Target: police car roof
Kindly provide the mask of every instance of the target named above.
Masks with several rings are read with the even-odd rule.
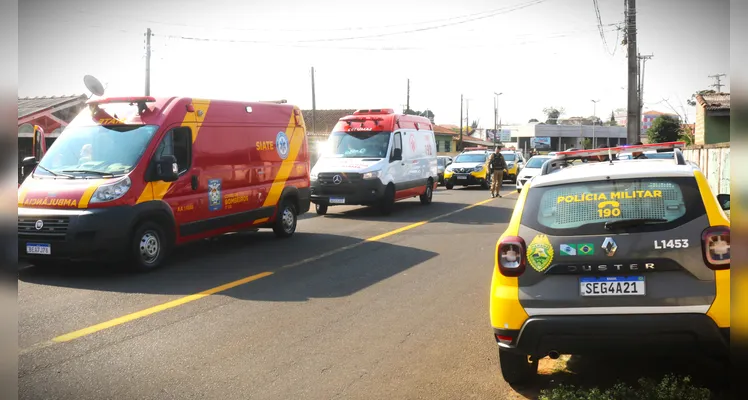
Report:
[[[677,165],[673,159],[639,159],[637,160],[618,160],[611,162],[607,161],[576,164],[556,171],[546,175],[536,176],[531,182],[531,187],[538,187],[569,183],[613,179],[668,177],[693,177],[695,168],[692,164],[682,165]]]

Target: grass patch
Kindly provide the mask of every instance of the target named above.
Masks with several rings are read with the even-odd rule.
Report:
[[[611,388],[604,390],[597,388],[585,389],[576,387],[572,385],[561,385],[557,388],[542,390],[537,400],[712,400],[710,389],[694,386],[690,377],[678,377],[672,374],[668,374],[659,383],[649,379],[641,378],[638,382],[638,387],[632,387],[622,383],[618,383]]]

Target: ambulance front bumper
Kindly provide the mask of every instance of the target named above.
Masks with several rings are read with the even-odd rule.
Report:
[[[313,181],[311,185],[311,202],[315,204],[326,205],[362,205],[373,204],[379,201],[384,195],[386,187],[379,179],[367,179],[353,182],[346,181],[339,184],[317,181]]]
[[[113,261],[122,259],[129,243],[129,230],[135,218],[134,207],[111,207],[99,209],[75,210],[18,208],[18,259],[34,264],[34,261]]]

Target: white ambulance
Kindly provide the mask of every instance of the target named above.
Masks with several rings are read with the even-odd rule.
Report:
[[[352,115],[341,118],[330,134],[325,150],[311,171],[311,199],[319,215],[326,215],[329,206],[342,205],[376,205],[384,215],[391,214],[395,201],[418,197],[423,205],[431,204],[433,193],[438,183],[437,154],[433,123],[425,117],[397,114],[391,109],[367,109],[357,111]]]

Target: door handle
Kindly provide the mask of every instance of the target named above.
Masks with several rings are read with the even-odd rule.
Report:
[[[192,175],[191,180],[191,186],[193,190],[197,190],[199,186],[199,179],[197,175]]]

